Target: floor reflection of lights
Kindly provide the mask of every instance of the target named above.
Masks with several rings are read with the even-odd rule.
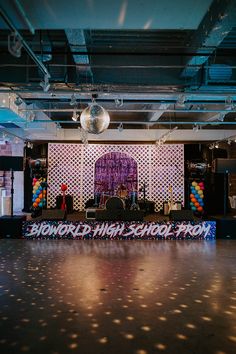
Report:
[[[147,354],[158,353],[236,354],[236,265],[233,257],[226,258],[225,254],[234,255],[236,250],[235,242],[168,242],[136,241],[132,242],[84,241],[43,241],[0,240],[0,353],[7,354],[25,353],[40,354],[88,353],[105,354]]]

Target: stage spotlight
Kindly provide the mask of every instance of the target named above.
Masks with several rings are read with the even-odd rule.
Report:
[[[216,142],[214,147],[217,149],[219,148],[219,144],[217,143]]]
[[[121,122],[118,127],[119,128],[117,128],[119,132],[122,132],[123,130],[123,123]]]
[[[22,41],[20,37],[15,33],[14,32],[8,35],[8,50],[11,55],[17,58],[19,58],[21,57]]]
[[[78,121],[79,115],[77,115],[76,110],[73,111],[72,120],[76,122]]]
[[[72,95],[69,103],[71,106],[75,106],[77,104],[76,95],[73,93]]]
[[[39,83],[41,84],[39,84],[42,88],[44,92],[48,92],[49,88],[50,90],[50,85],[48,76],[46,74],[44,77],[44,80]]]
[[[18,107],[23,103],[22,99],[18,96],[17,97],[14,101],[14,104]]]

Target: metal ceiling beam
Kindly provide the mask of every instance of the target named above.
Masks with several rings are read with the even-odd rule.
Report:
[[[231,122],[217,121],[198,121],[194,120],[190,121],[172,121],[168,120],[170,121],[156,121],[157,125],[168,125],[172,126],[179,125],[199,125],[203,126],[207,124],[208,125],[216,126],[218,125],[235,126],[236,122],[235,121]],[[42,120],[37,120],[30,122],[28,122],[28,126],[41,123],[53,124],[57,123],[62,124],[70,124],[68,125],[74,124],[72,125],[80,124],[80,123],[79,119],[77,122],[70,120],[64,120],[54,119],[50,121],[44,119]],[[120,119],[122,120],[115,120],[110,122],[110,124],[117,124],[121,123],[129,125],[153,125],[154,122],[146,121],[127,121]],[[18,124],[19,122],[14,120],[14,123]]]
[[[0,8],[0,15],[11,31],[13,31],[18,37],[21,41],[22,45],[27,53],[30,57],[35,63],[44,76],[46,76],[49,78],[51,77],[46,67],[45,66],[38,58],[27,43],[21,35],[11,20],[5,12],[1,6]]]
[[[227,109],[194,109],[190,110],[182,109],[166,109],[165,112],[176,113],[218,113],[222,112],[229,113],[236,113],[236,108],[231,110]],[[81,112],[85,109],[83,108],[52,108],[46,109],[42,108],[42,109],[35,108],[33,109],[19,109],[19,112],[72,112]],[[111,109],[104,107],[108,112],[125,113],[154,113],[159,111],[163,113],[163,109],[159,108],[153,109],[142,108],[138,109],[125,109],[111,108]]]
[[[236,0],[214,0],[211,5],[208,11],[201,22],[192,40],[193,47],[198,45],[199,49],[197,50],[195,55],[188,61],[187,65],[202,65],[207,61],[209,57],[215,50],[220,44],[230,31],[236,24]],[[199,69],[196,67],[188,67],[182,71],[181,76],[184,77],[194,77],[198,73]]]

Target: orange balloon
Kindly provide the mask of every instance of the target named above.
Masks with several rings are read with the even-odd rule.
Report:
[[[35,209],[38,205],[38,203],[34,202],[33,205],[33,206]]]
[[[194,198],[194,194],[190,194],[190,198]]]
[[[197,201],[195,204],[196,207],[199,207],[200,205]]]
[[[191,201],[194,203],[197,201],[196,198],[192,198]]]
[[[38,197],[41,199],[43,198],[43,194],[41,192]]]
[[[40,198],[37,198],[36,201],[38,203],[40,203]]]
[[[202,206],[200,206],[196,209],[200,212],[204,211],[203,210]]]

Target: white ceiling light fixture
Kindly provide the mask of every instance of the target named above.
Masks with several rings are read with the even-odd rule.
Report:
[[[49,78],[48,75],[45,75],[44,78],[45,79],[41,81],[39,85],[41,86],[44,92],[48,92],[50,88]]]
[[[225,109],[228,110],[234,110],[234,102],[231,96],[227,96],[229,97],[226,97],[225,104]]]
[[[178,96],[176,103],[177,105],[182,107],[186,105],[185,104],[186,98],[184,94],[182,94]]]
[[[119,132],[122,132],[124,128],[123,127],[123,123],[121,122],[117,128]]]
[[[115,106],[118,107],[122,107],[123,105],[123,99],[122,98],[120,99],[116,98],[118,99],[115,99]]]
[[[219,143],[216,142],[214,146],[217,150],[219,147]]]
[[[78,121],[79,115],[77,115],[76,110],[73,111],[72,120],[76,122]]]
[[[75,106],[77,103],[76,95],[73,93],[70,100],[69,104],[72,106]]]
[[[107,111],[101,106],[93,102],[93,103],[83,110],[80,117],[80,122],[83,129],[89,133],[95,134],[99,134],[106,130],[108,127],[110,123],[110,117]]]
[[[18,107],[24,102],[22,100],[18,95],[14,101],[14,104]]]

